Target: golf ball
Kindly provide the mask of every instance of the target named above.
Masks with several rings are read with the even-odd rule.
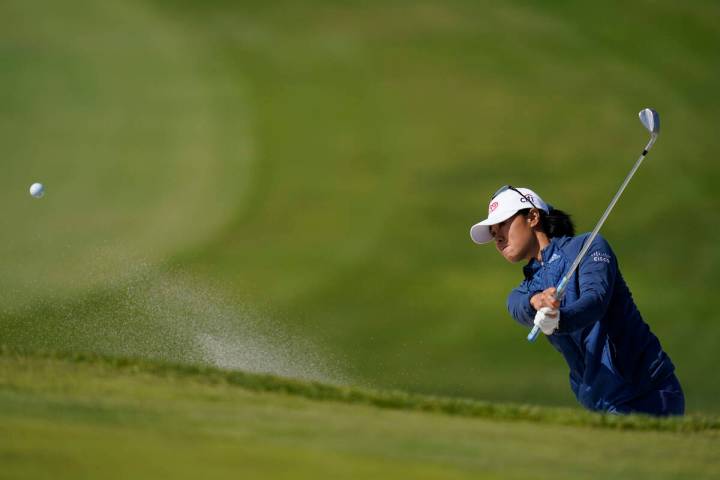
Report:
[[[44,186],[40,183],[34,183],[30,186],[29,191],[30,195],[31,195],[36,198],[41,198],[44,194],[44,190],[45,192]]]

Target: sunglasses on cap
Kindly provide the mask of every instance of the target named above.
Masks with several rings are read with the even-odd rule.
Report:
[[[514,187],[510,185],[505,185],[501,187],[492,195],[491,200],[495,198],[502,193],[508,190],[512,190],[516,192],[522,197],[528,201],[533,207],[539,210],[540,210],[532,201],[529,197],[524,194]]]

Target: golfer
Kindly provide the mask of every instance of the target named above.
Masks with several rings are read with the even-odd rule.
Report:
[[[523,268],[524,279],[509,295],[507,304],[509,312],[516,321],[527,327],[538,326],[552,345],[563,355],[570,369],[569,379],[571,388],[580,404],[591,410],[622,414],[634,412],[662,416],[684,414],[684,394],[674,371],[674,365],[644,321],[621,274],[616,257],[605,239],[597,235],[567,287],[561,303],[554,297],[555,287],[570,267],[589,234],[576,235],[569,215],[549,205],[530,189],[504,186],[490,200],[488,218],[472,226],[470,234],[473,241],[479,244],[494,242],[499,253],[511,263],[527,261]]]

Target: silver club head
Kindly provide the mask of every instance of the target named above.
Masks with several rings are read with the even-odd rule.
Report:
[[[645,108],[639,112],[639,117],[641,122],[650,133],[654,136],[658,134],[660,129],[660,125],[659,114],[654,110],[650,108]]]

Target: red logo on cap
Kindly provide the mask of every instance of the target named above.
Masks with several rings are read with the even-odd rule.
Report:
[[[499,205],[497,201],[495,201],[489,205],[489,213],[492,213],[498,206]]]

